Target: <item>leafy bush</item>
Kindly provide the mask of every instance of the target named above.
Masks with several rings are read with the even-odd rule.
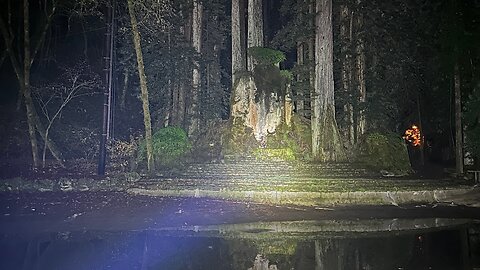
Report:
[[[261,65],[276,65],[282,62],[286,59],[286,57],[284,53],[280,51],[268,48],[260,47],[252,47],[248,48],[248,53]]]
[[[110,164],[114,169],[118,169],[124,172],[131,170],[134,166],[134,160],[135,154],[138,148],[137,141],[134,137],[130,137],[130,141],[115,140],[109,143],[107,147],[111,164]]]
[[[294,77],[293,73],[289,70],[280,70],[280,72],[281,76],[287,80],[289,82],[293,81]]]
[[[183,129],[176,127],[167,127],[159,130],[154,133],[152,137],[153,143],[153,153],[155,161],[158,165],[165,166],[173,166],[181,158],[185,157],[186,154],[191,150],[192,146],[185,131]],[[143,161],[146,159],[146,144],[144,139],[140,144],[139,153],[139,159]]]

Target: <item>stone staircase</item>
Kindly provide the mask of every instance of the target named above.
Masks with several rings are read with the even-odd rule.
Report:
[[[155,196],[202,197],[254,201],[264,203],[275,203],[307,205],[340,204],[391,204],[419,202],[437,202],[441,199],[458,194],[464,194],[466,191],[464,187],[448,179],[425,179],[412,177],[384,177],[378,172],[373,172],[357,164],[343,163],[315,164],[291,161],[257,159],[253,156],[243,157],[236,157],[228,156],[219,162],[194,163],[181,170],[143,179],[137,182],[128,190],[133,194]]]
[[[280,160],[264,160],[258,159],[252,156],[242,157],[227,156],[220,162],[198,163],[190,164],[185,170],[172,176],[179,178],[191,178],[218,179],[216,180],[239,178],[246,179],[269,178],[273,177],[278,178],[286,177],[297,178],[324,178],[328,179],[357,178],[378,178],[379,174],[373,172],[361,167],[357,164],[345,163],[314,164]]]
[[[273,190],[306,191],[348,189],[358,185],[359,180],[363,185],[374,186],[379,184],[376,180],[382,179],[380,174],[363,168],[357,164],[343,163],[316,164],[281,160],[266,160],[258,159],[252,156],[242,157],[227,156],[219,162],[194,163],[179,171],[166,173],[153,178],[144,179],[136,183],[138,187],[150,189],[197,189],[220,190],[226,189],[243,190]]]

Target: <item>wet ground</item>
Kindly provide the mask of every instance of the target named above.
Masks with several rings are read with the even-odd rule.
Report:
[[[179,198],[136,196],[121,192],[39,192],[35,193],[3,193],[0,198],[0,233],[29,232],[48,232],[94,230],[115,231],[155,229],[166,227],[244,223],[263,221],[333,220],[391,219],[396,218],[433,218],[480,219],[480,208],[473,208],[443,204],[431,205],[385,206],[317,208],[313,207],[283,206],[264,205],[244,202],[239,202],[193,198]]]
[[[480,245],[479,228],[480,209],[445,204],[431,205],[348,207],[323,208],[264,205],[251,203],[193,198],[179,198],[136,196],[121,192],[53,192],[15,193],[11,192],[0,195],[0,269],[114,269],[118,270],[147,269],[249,269],[255,266],[259,269],[277,266],[269,269],[347,269],[351,270],[370,269],[477,269],[480,265]],[[330,233],[316,231],[325,225],[329,228]],[[377,233],[373,226],[383,229],[383,233]],[[216,234],[204,234],[211,229]]]

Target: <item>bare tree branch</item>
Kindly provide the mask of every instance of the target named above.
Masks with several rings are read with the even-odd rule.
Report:
[[[64,69],[63,76],[60,76],[63,80],[40,87],[35,88],[35,96],[44,116],[47,121],[47,125],[45,129],[45,136],[42,160],[43,166],[45,166],[45,161],[48,138],[49,134],[56,119],[60,118],[61,115],[65,108],[73,99],[81,97],[96,94],[92,90],[100,88],[101,82],[97,75],[90,71],[89,67],[83,62],[71,67],[62,68]],[[55,109],[55,103],[57,106]]]
[[[47,32],[49,28],[56,10],[56,0],[52,1],[52,9],[50,13],[47,17],[47,20],[41,33],[39,40],[38,40],[34,50],[32,53],[31,59],[30,61],[30,65],[32,65],[39,50],[45,38]],[[47,12],[46,10],[46,6],[45,8],[45,12]],[[47,5],[45,1],[45,6]]]

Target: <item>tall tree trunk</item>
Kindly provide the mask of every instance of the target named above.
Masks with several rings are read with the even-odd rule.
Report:
[[[257,64],[247,49],[247,62],[248,75],[236,77],[231,102],[231,115],[233,123],[240,123],[247,127],[252,129],[255,138],[260,144],[260,146],[266,147],[266,139],[268,134],[273,134],[277,128],[282,122],[285,112],[283,107],[285,103],[283,97],[279,97],[276,90],[281,89],[271,89],[270,93],[267,89],[259,89],[260,82],[256,81],[258,78],[256,72],[260,71],[255,69]],[[247,48],[264,47],[264,40],[262,0],[252,0],[248,2],[248,21]]]
[[[245,33],[246,28],[245,13],[245,5],[247,0],[232,0],[232,12],[231,16],[232,22],[232,88],[230,116],[234,124],[235,123],[240,122],[247,126],[253,127],[249,122],[249,116],[251,112],[251,92],[253,91],[250,86],[253,84],[252,79],[247,77],[244,73],[243,77],[242,72],[247,70],[247,54],[245,46],[249,42],[245,39],[251,35]],[[249,27],[247,32],[252,31]]]
[[[127,67],[125,67],[124,70],[123,84],[122,91],[120,99],[120,107],[122,111],[124,111],[126,107],[126,96],[129,84],[129,78],[130,76],[129,71]]]
[[[137,65],[139,76],[141,92],[141,97],[143,108],[144,121],[145,131],[145,135],[147,155],[147,167],[149,172],[154,171],[154,163],[153,148],[152,137],[151,118],[149,108],[149,97],[147,85],[147,80],[144,66],[140,35],[139,32],[135,13],[134,8],[133,0],[127,0],[129,13],[131,22],[133,41],[136,53]]]
[[[185,106],[184,105],[184,98],[181,97],[184,96],[183,79],[181,83],[180,80],[170,74],[168,80],[168,88],[171,89],[171,104],[169,113],[171,117],[171,125],[184,128],[184,122],[183,124]],[[168,54],[172,57],[172,49],[171,51],[172,43],[172,37],[171,33],[172,29],[168,28]],[[185,34],[185,28],[180,27],[179,31],[183,34]]]
[[[312,98],[313,102],[312,129],[312,153],[315,160],[323,162],[337,161],[341,161],[345,159],[345,155],[342,144],[335,117],[334,89],[333,72],[333,39],[332,16],[332,0],[317,0],[316,5],[316,24],[315,53],[315,92]]]
[[[264,41],[263,18],[263,13],[262,0],[248,0],[248,40],[247,42],[248,48],[253,47],[264,47]],[[248,70],[253,72],[254,66],[252,57],[248,56]]]
[[[247,87],[239,86],[244,84],[245,76],[240,76],[243,72],[247,70],[246,51],[245,44],[246,46],[246,36],[245,29],[246,31],[245,12],[245,0],[232,0],[232,15],[231,13],[232,25],[232,84],[231,107],[230,114],[232,118],[241,117],[243,122],[246,122],[246,116],[249,110],[249,92]]]
[[[308,39],[308,59],[310,63],[309,81],[310,85],[309,97],[310,99],[310,111],[307,116],[307,114],[306,113],[307,118],[313,119],[312,118],[313,114],[312,110],[314,105],[313,102],[313,98],[315,95],[315,37],[313,37]],[[316,3],[314,2],[316,1],[310,1],[310,3],[308,7],[309,11],[309,13],[312,17],[313,18],[309,21],[309,25],[311,29],[313,29],[315,22],[315,15],[314,17]]]
[[[340,39],[341,45],[342,65],[341,69],[342,89],[346,98],[346,102],[343,106],[344,112],[344,125],[343,130],[345,139],[352,145],[355,143],[354,121],[352,93],[352,76],[351,53],[350,49],[352,42],[352,36],[351,25],[352,17],[348,5],[345,4],[340,7]]]
[[[362,9],[358,9],[357,16],[356,27],[357,25],[357,34],[356,57],[356,71],[358,91],[358,102],[359,108],[357,109],[356,134],[356,140],[365,133],[366,129],[366,117],[365,113],[366,93],[365,68],[365,42],[361,32],[363,27],[363,14],[359,11]],[[360,6],[361,4],[361,0],[357,0],[357,5]]]
[[[187,120],[187,88],[191,88],[191,81],[182,79],[176,78],[176,85],[178,92],[178,121],[182,127],[188,130]],[[184,36],[187,41],[192,42],[192,18],[191,13],[188,13],[184,26],[180,31]]]
[[[297,91],[296,95],[295,104],[297,115],[304,117],[305,115],[305,107],[304,105],[305,99],[304,91]],[[297,65],[302,67],[305,63],[305,59],[304,44],[303,42],[297,42]],[[301,74],[297,75],[297,81],[301,84],[304,80],[304,79]]]
[[[110,0],[106,5],[106,26],[105,39],[104,46],[105,44],[104,59],[104,70],[105,80],[103,92],[103,103],[102,126],[101,136],[99,148],[99,157],[97,170],[97,174],[102,176],[105,175],[106,159],[107,155],[106,146],[109,138],[110,124],[110,113],[111,109],[110,105],[112,81],[111,80],[113,57],[112,59],[113,51],[113,33],[112,29],[113,23],[113,0]]]
[[[58,148],[54,141],[49,138],[46,133],[47,133],[46,130],[39,117],[36,110],[33,111],[34,117],[35,128],[45,142],[47,147],[54,158],[58,161],[60,166],[64,167],[64,161],[62,153]]]
[[[463,174],[464,172],[463,134],[462,114],[461,99],[462,99],[461,94],[461,88],[460,75],[459,68],[457,60],[454,67],[454,89],[455,111],[455,148],[456,166],[456,170],[457,174]]]
[[[88,33],[85,28],[85,21],[82,19],[80,23],[81,25],[83,37],[84,44],[83,49],[83,53],[85,60],[86,61],[88,62],[89,61],[88,52],[88,40],[87,33]]]
[[[180,82],[178,81],[176,86],[178,91],[178,110],[177,119],[179,126],[184,126],[185,124],[186,103],[186,98],[185,83],[184,81]]]
[[[209,102],[204,102],[204,112],[215,119],[221,119],[223,114],[223,109],[225,105],[224,95],[225,95],[224,89],[221,82],[221,74],[222,72],[220,58],[221,48],[218,44],[218,42],[212,42],[214,36],[213,34],[216,29],[215,27],[219,24],[219,17],[210,13],[207,17],[209,23],[205,27],[207,35],[206,34],[205,43],[210,45],[207,49],[207,54],[212,56],[212,61],[208,62],[206,70],[205,88],[206,96],[211,97]]]
[[[192,82],[193,90],[191,98],[191,103],[189,107],[189,112],[190,122],[188,132],[190,136],[196,134],[200,127],[199,102],[199,94],[201,87],[201,83],[200,64],[196,59],[194,62]],[[194,48],[199,57],[201,53],[202,41],[202,30],[203,10],[203,6],[199,0],[194,0],[193,4],[192,23],[192,44]]]
[[[23,75],[24,73],[23,82],[23,90],[25,101],[27,116],[27,121],[31,146],[32,149],[33,165],[36,169],[39,167],[38,145],[36,137],[34,115],[34,110],[35,110],[31,94],[30,81],[30,70],[31,66],[30,47],[29,7],[29,0],[24,0],[23,14],[24,18],[24,66]]]
[[[425,142],[424,138],[425,138],[423,126],[422,116],[421,109],[421,94],[419,91],[417,94],[417,105],[418,125],[418,129],[419,127],[421,137],[420,138],[421,141],[419,146],[420,154],[420,165],[423,166],[425,165]]]
[[[25,104],[27,113],[27,122],[29,126],[29,134],[32,147],[37,149],[36,151],[33,151],[32,155],[36,155],[37,163],[39,163],[38,152],[38,144],[35,134],[35,129],[46,142],[48,148],[56,160],[63,166],[63,158],[61,153],[52,140],[48,139],[44,128],[35,108],[31,94],[30,83],[30,70],[36,55],[42,45],[56,10],[56,5],[54,1],[51,8],[51,12],[47,14],[46,22],[43,26],[40,36],[34,48],[33,53],[31,53],[31,43],[29,33],[30,32],[29,25],[30,21],[28,17],[24,17],[24,24],[27,28],[23,30],[24,40],[24,45],[23,52],[19,47],[16,54],[12,45],[13,39],[13,33],[11,26],[10,13],[7,21],[9,29],[0,17],[0,28],[11,63],[19,83],[19,104],[21,104],[22,96],[25,100]],[[29,15],[29,9],[28,2],[23,1],[26,6],[24,6],[24,15]],[[21,60],[22,55],[24,56],[23,63],[23,69],[21,66]],[[21,30],[18,35],[22,35]],[[28,32],[28,36],[24,35]],[[24,73],[28,71],[28,75]],[[31,132],[33,129],[33,135]]]
[[[231,16],[232,38],[232,88],[236,82],[237,72],[245,71],[246,69],[245,47],[244,43],[245,39],[245,23],[244,4],[244,0],[232,0],[232,12]]]

